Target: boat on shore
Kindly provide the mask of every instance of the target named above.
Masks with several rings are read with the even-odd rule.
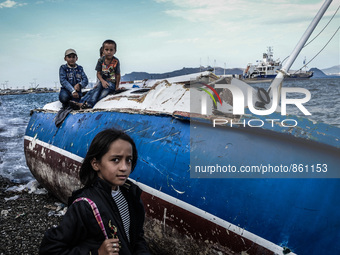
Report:
[[[263,53],[263,57],[262,60],[258,60],[255,64],[249,63],[243,73],[243,78],[247,83],[266,82],[271,82],[275,78],[277,74],[282,68],[282,63],[279,59],[275,60],[273,57],[273,50],[272,46],[267,48],[267,53]],[[307,79],[313,76],[313,71],[304,71],[300,70],[297,72],[285,73],[285,78],[290,79]]]
[[[270,116],[251,114],[256,110],[249,102],[259,102],[263,111],[271,109],[275,100],[274,91],[280,91],[283,77],[279,73],[268,91],[258,91],[237,78],[229,77],[219,78],[209,72],[205,72],[160,80],[149,80],[139,84],[125,84],[127,90],[104,98],[91,109],[72,111],[58,128],[55,124],[55,118],[61,107],[61,102],[53,102],[33,111],[25,133],[24,145],[27,164],[35,178],[47,189],[65,203],[72,191],[80,187],[78,175],[81,163],[94,136],[104,129],[114,127],[125,131],[135,140],[139,155],[137,166],[129,178],[144,190],[142,197],[146,212],[145,232],[150,245],[166,254],[173,254],[175,246],[178,254],[340,254],[340,247],[337,243],[340,237],[338,212],[340,208],[340,174],[338,170],[340,163],[340,129],[332,126],[274,112]],[[230,93],[242,95],[249,99],[240,103],[239,97],[230,97]],[[331,1],[327,0],[319,12],[324,12]],[[284,66],[288,71],[290,66]]]

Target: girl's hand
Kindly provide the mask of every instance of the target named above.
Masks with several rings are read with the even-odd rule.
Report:
[[[118,255],[119,253],[120,246],[119,243],[119,239],[116,239],[112,238],[110,239],[106,239],[102,244],[98,250],[98,254],[101,255]]]

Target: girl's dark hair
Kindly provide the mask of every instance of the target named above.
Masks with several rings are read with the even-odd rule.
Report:
[[[91,161],[95,158],[97,161],[101,161],[102,158],[109,150],[111,143],[119,139],[124,140],[128,142],[132,145],[132,167],[131,172],[133,172],[137,162],[137,156],[138,158],[136,146],[132,138],[124,132],[113,128],[111,129],[107,129],[98,133],[94,138],[91,143],[90,147],[85,157],[80,169],[79,175],[81,183],[85,186],[90,186],[94,182],[97,177],[97,172],[92,168]]]
[[[113,44],[115,47],[116,52],[117,50],[117,45],[115,41],[108,39],[109,40],[105,40],[102,45],[103,49],[104,48],[104,44]]]

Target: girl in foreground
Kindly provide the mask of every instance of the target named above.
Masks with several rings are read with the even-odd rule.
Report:
[[[127,179],[136,166],[137,160],[137,151],[134,141],[124,132],[113,129],[107,129],[97,134],[91,144],[80,170],[80,181],[85,187],[74,192],[69,200],[69,208],[60,225],[46,232],[41,245],[39,254],[118,254],[122,255],[137,254],[150,254],[143,236],[144,208],[140,198],[142,190]]]

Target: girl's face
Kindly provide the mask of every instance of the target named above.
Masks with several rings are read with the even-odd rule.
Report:
[[[95,158],[90,162],[93,168],[97,173],[100,178],[108,182],[112,185],[112,189],[115,190],[117,189],[117,186],[122,186],[126,181],[131,172],[132,166],[132,155],[133,151],[132,146],[129,142],[121,139],[118,139],[112,142],[108,151],[106,154],[105,153],[99,162]]]
[[[111,44],[105,43],[103,49],[103,53],[106,58],[111,59],[112,59],[115,53],[116,53],[116,49],[114,44]]]

